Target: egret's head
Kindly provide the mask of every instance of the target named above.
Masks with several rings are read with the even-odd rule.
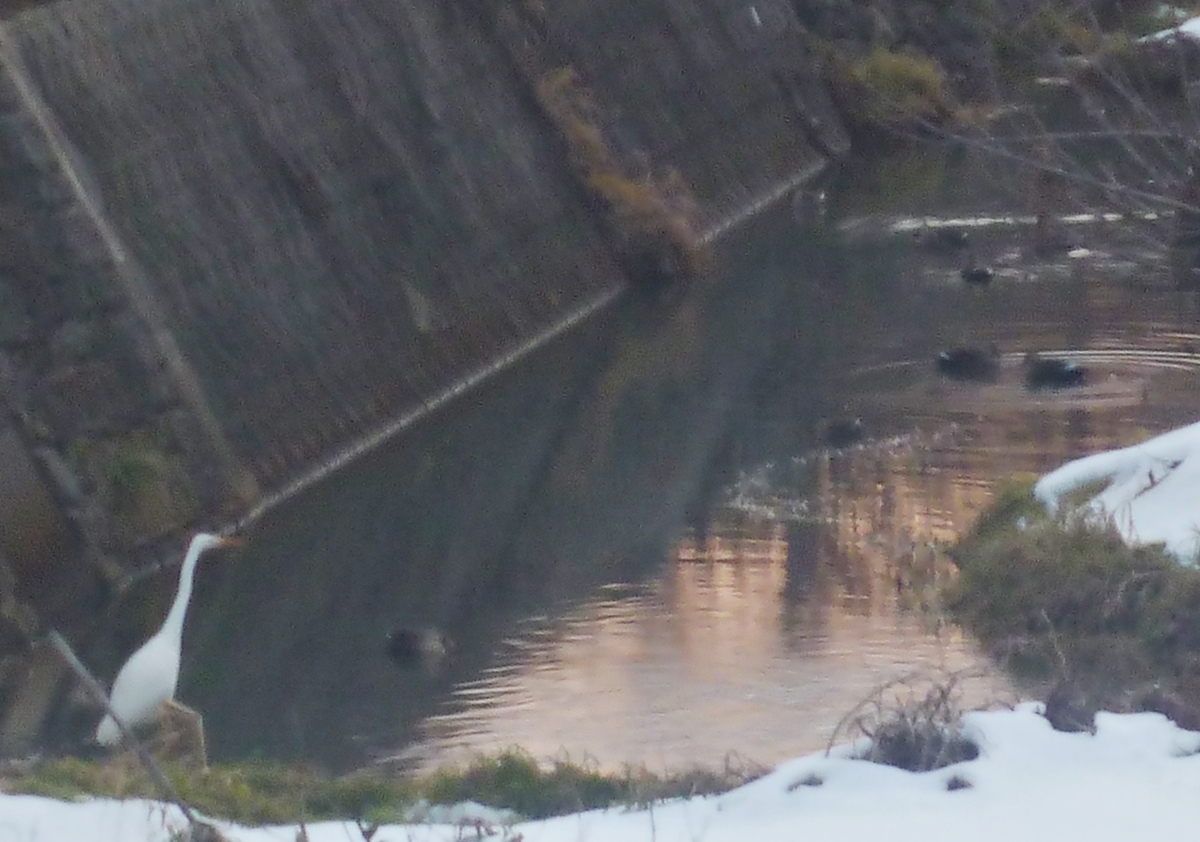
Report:
[[[198,533],[193,539],[189,548],[189,552],[194,552],[198,554],[217,547],[225,547],[238,546],[242,543],[240,539],[207,533]]]

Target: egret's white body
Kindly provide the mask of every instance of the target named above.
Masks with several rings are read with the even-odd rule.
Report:
[[[115,679],[110,696],[110,706],[126,727],[134,727],[157,720],[164,704],[173,699],[177,686],[181,660],[182,632],[198,559],[203,552],[214,547],[236,544],[235,540],[201,532],[193,538],[182,566],[177,594],[162,627],[126,661]],[[111,715],[106,714],[96,730],[96,742],[112,746],[121,740],[120,730]]]

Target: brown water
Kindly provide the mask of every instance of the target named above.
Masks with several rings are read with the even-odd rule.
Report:
[[[1003,215],[1004,201],[970,197],[973,250],[998,271],[990,286],[969,288],[959,277],[963,257],[933,254],[913,245],[913,207],[945,207],[962,191],[946,171],[905,206],[880,202],[888,191],[870,180],[839,223],[801,230],[782,210],[729,235],[718,250],[718,281],[662,314],[631,300],[399,440],[260,522],[238,563],[202,573],[188,633],[180,697],[204,712],[215,757],[301,757],[341,769],[377,761],[429,766],[519,745],[538,757],[589,758],[603,766],[721,764],[729,753],[765,764],[826,746],[844,717],[876,687],[917,670],[968,670],[981,674],[963,687],[967,705],[1010,701],[1015,692],[958,630],[938,619],[937,588],[954,572],[942,553],[1009,477],[1045,472],[1072,457],[1138,440],[1196,419],[1200,411],[1200,301],[1165,282],[1158,247],[1134,224],[1072,224],[1079,252],[1045,261],[1028,257],[1028,224]],[[395,622],[439,625],[459,644],[441,670],[402,671],[382,657],[382,637]],[[944,347],[995,342],[1004,354],[1001,378],[990,385],[951,383],[936,376],[931,360]],[[1028,393],[1021,382],[1021,358],[1030,350],[1058,353],[1088,366],[1089,385],[1062,393]],[[838,452],[822,445],[827,422],[861,417],[865,440]]]
[[[473,681],[460,684],[446,703],[447,711],[425,720],[425,739],[407,753],[433,763],[465,759],[475,752],[522,746],[536,756],[590,759],[609,769],[632,763],[670,769],[692,764],[720,766],[730,754],[766,764],[825,746],[841,718],[880,683],[916,669],[959,670],[982,666],[974,649],[957,631],[900,608],[906,594],[894,586],[880,560],[890,556],[869,546],[874,540],[842,545],[812,525],[759,522],[718,526],[702,549],[687,541],[654,582],[637,586],[614,586],[563,616],[533,618],[504,643],[498,662]],[[1010,697],[1004,680],[991,675],[970,684],[969,703]],[[933,552],[924,546],[904,549],[919,565],[935,568]]]
[[[637,583],[612,583],[567,609],[527,618],[496,647],[494,661],[470,680],[458,683],[420,727],[420,739],[387,756],[430,765],[520,745],[539,757],[588,758],[608,768],[636,762],[658,767],[720,764],[731,753],[766,764],[826,746],[847,714],[879,686],[914,671],[963,671],[966,705],[1005,704],[1020,695],[960,631],[938,619],[937,592],[954,572],[944,553],[1008,478],[1036,475],[1078,455],[1133,442],[1193,420],[1200,414],[1200,360],[1195,299],[1168,288],[1146,269],[1139,239],[1124,242],[1122,256],[1097,250],[1040,266],[1022,262],[1019,231],[1001,225],[987,246],[1003,268],[987,290],[964,289],[954,265],[920,253],[901,263],[900,276],[880,293],[895,297],[894,306],[871,309],[877,319],[897,318],[895,330],[864,324],[845,326],[856,337],[843,346],[851,362],[825,385],[824,404],[843,418],[862,417],[868,436],[845,450],[810,449],[747,465],[708,511],[705,521],[676,543],[655,574]],[[932,372],[932,350],[962,341],[996,342],[1005,350],[999,383],[985,385],[950,382]],[[1023,387],[1021,365],[1026,350],[1052,351],[1088,366],[1089,384],[1073,391],[1030,393]],[[1120,239],[1094,226],[1079,231],[1080,240],[1110,244]],[[886,221],[876,220],[877,236],[888,238]]]

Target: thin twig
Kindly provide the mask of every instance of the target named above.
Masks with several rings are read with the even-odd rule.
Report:
[[[1071,681],[1069,661],[1061,644],[1057,629],[1044,608],[1040,610],[1040,615],[1048,630],[1048,637],[1055,655],[1058,660],[1061,680]]]
[[[126,745],[131,748],[151,779],[167,799],[177,806],[193,828],[204,827],[206,832],[219,834],[212,826],[200,819],[180,795],[149,751],[135,736],[113,709],[107,695],[100,684],[74,652],[67,640],[56,630],[48,632],[48,639],[60,655],[76,674],[89,694],[112,718],[121,734]],[[193,830],[193,839],[197,834]]]

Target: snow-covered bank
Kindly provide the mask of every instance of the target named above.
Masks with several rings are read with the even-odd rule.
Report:
[[[606,810],[512,825],[395,825],[378,829],[374,842],[448,842],[467,838],[531,842],[788,842],[798,839],[887,839],[893,842],[938,842],[1084,839],[1094,842],[1186,838],[1200,819],[1200,733],[1183,731],[1160,714],[1097,714],[1097,734],[1055,732],[1032,704],[1013,710],[969,713],[966,717],[967,734],[981,747],[980,758],[928,773],[912,773],[848,758],[848,747],[787,762],[770,775],[721,796],[676,801],[642,810]],[[149,802],[100,800],[72,805],[33,796],[0,796],[0,839],[13,841],[84,840],[91,842],[164,842],[183,825],[178,811]],[[295,842],[296,826],[260,828],[222,827],[232,842]],[[352,822],[324,822],[307,827],[309,842],[355,842],[364,836]],[[966,785],[952,790],[948,783],[955,778]]]
[[[1134,545],[1163,543],[1169,551],[1183,562],[1195,564],[1200,553],[1200,422],[1159,436],[1134,446],[1093,455],[1068,463],[1039,480],[1035,486],[1035,495],[1054,512],[1064,495],[1089,484],[1104,482],[1106,487],[1086,504],[1093,515],[1111,520],[1127,543]]]
[[[1139,41],[1166,40],[1177,38],[1185,38],[1194,41],[1200,41],[1200,17],[1186,18],[1186,13],[1179,9],[1180,14],[1176,18],[1185,17],[1176,27],[1159,31],[1139,39]]]

